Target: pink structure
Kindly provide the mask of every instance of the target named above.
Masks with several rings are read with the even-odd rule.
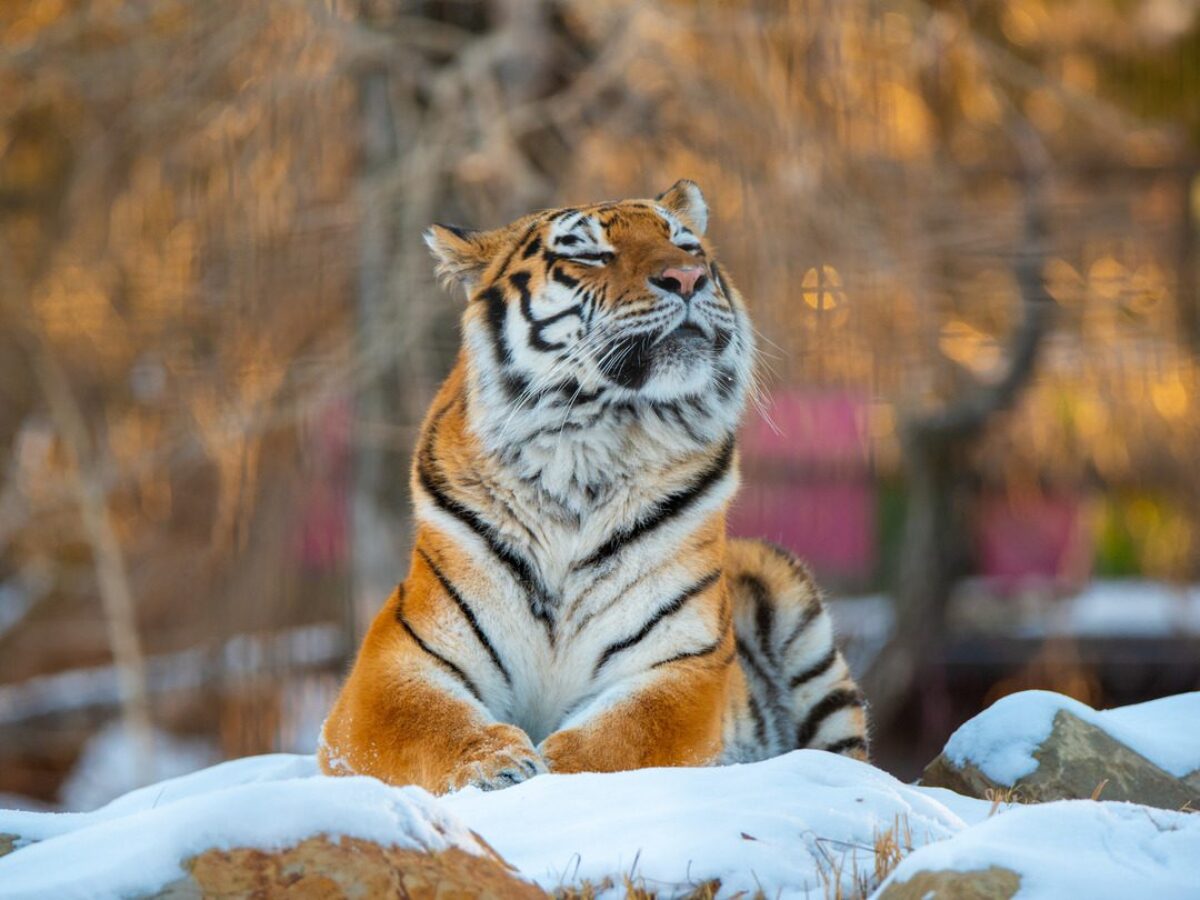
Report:
[[[766,410],[769,419],[754,411],[742,433],[743,487],[730,512],[731,534],[765,538],[792,550],[811,564],[818,575],[851,582],[866,582],[872,575],[877,561],[875,495],[866,429],[866,397],[847,392],[790,389],[773,395]]]
[[[999,494],[988,495],[982,500],[976,536],[980,575],[993,580],[1002,589],[1015,588],[1028,581],[1082,583],[1090,575],[1093,563],[1094,545],[1083,503],[1076,494],[1031,493],[1018,496]]]

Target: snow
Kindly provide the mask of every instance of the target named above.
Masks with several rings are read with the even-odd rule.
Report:
[[[1200,817],[1123,803],[1071,801],[1030,806],[999,806],[942,789],[908,786],[867,763],[804,749],[756,764],[694,769],[652,769],[610,774],[543,775],[507,790],[487,793],[472,789],[436,799],[417,787],[395,788],[365,777],[321,777],[312,757],[281,754],[232,761],[132,792],[90,813],[0,811],[0,834],[20,835],[24,846],[0,860],[0,899],[151,894],[183,875],[182,862],[203,850],[248,847],[280,849],[317,834],[358,837],[386,845],[438,850],[453,846],[484,854],[485,841],[527,878],[548,890],[589,883],[607,898],[624,896],[625,879],[663,897],[684,895],[700,883],[721,880],[721,897],[759,894],[779,898],[832,896],[874,876],[873,845],[890,828],[913,850],[888,882],[906,881],[922,869],[978,870],[998,865],[1021,874],[1020,898],[1153,896],[1158,900],[1200,896]],[[997,774],[1011,775],[1027,765],[1036,735],[1048,733],[1055,711],[1063,708],[1096,722],[1176,775],[1192,770],[1200,756],[1200,692],[1101,713],[1059,695],[1029,692],[1004,699],[956,733],[950,744]]]
[[[828,876],[832,863],[855,862],[870,870],[874,837],[905,819],[917,843],[948,838],[966,826],[962,819],[923,790],[907,786],[866,763],[807,749],[756,764],[704,769],[650,769],[612,775],[541,776],[499,793],[464,791],[443,802],[523,873],[547,890],[588,880],[595,884],[629,874],[652,890],[667,892],[719,878],[724,894],[745,891],[752,896],[762,885],[772,897],[776,892],[823,895],[823,872]],[[984,814],[991,804],[960,798]],[[846,863],[846,887],[855,866]]]
[[[1011,786],[1038,767],[1033,753],[1051,732],[1054,718],[1059,710],[1065,710],[1098,727],[1172,775],[1183,777],[1200,768],[1200,692],[1187,693],[1136,705],[1099,712],[1082,703],[1056,693],[1043,691],[1024,691],[1003,698],[959,728],[946,744],[944,754],[955,766],[971,763],[996,783]]]
[[[1200,633],[1200,586],[1178,587],[1158,582],[1129,579],[1094,581],[1083,592],[1063,602],[1041,626],[1027,629],[1026,633],[1034,636],[1051,635],[1145,637]]]
[[[41,841],[79,829],[115,820],[138,812],[172,804],[177,801],[240,785],[317,775],[319,771],[314,757],[286,754],[270,754],[231,761],[133,791],[92,812],[69,812],[50,815],[29,811],[0,809],[0,834],[15,834],[29,840]]]
[[[504,791],[485,793],[472,789],[436,801],[418,788],[391,788],[369,778],[320,778],[311,757],[278,755],[234,761],[135,792],[93,813],[57,814],[0,811],[0,831],[38,841],[0,860],[0,898],[118,895],[152,891],[181,876],[180,861],[208,847],[282,847],[317,833],[355,836],[391,845],[406,840],[434,849],[451,842],[472,849],[476,831],[526,877],[549,889],[586,880],[621,883],[626,874],[664,893],[719,877],[729,892],[770,885],[773,893],[822,895],[822,882],[837,867],[848,887],[856,866],[870,872],[874,837],[903,820],[917,843],[946,839],[966,827],[962,818],[933,796],[941,792],[907,786],[869,764],[808,749],[757,764],[719,768],[642,770],[617,774],[545,775]],[[987,802],[958,798],[957,805],[977,820],[991,807]]]
[[[317,833],[350,836],[389,845],[436,851],[455,846],[480,854],[486,852],[475,837],[420,787],[392,788],[367,777],[341,778],[310,777],[245,783],[179,798],[160,807],[137,804],[138,810],[65,831],[51,839],[25,847],[0,860],[0,896],[7,900],[141,895],[150,893],[185,875],[180,861],[210,848],[254,847],[281,850]],[[0,817],[0,834],[9,828]]]
[[[905,858],[883,886],[907,881],[921,870],[976,871],[999,865],[1020,874],[1019,900],[1057,900],[1064,897],[1085,897],[1089,900],[1123,900],[1134,897],[1153,897],[1157,900],[1195,900],[1200,894],[1200,815],[1159,810],[1132,804],[1078,800],[1014,807],[942,842],[927,845]]]

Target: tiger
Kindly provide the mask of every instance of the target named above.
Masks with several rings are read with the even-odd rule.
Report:
[[[810,571],[790,553],[767,543],[726,537],[726,511],[739,483],[736,432],[753,385],[755,341],[746,306],[706,239],[709,207],[697,184],[683,179],[654,199],[632,199],[535,212],[493,231],[434,224],[425,234],[441,282],[466,290],[459,355],[422,424],[410,471],[416,525],[409,572],[374,618],[322,730],[318,758],[326,774],[366,774],[394,784],[415,784],[437,794],[472,786],[486,790],[509,787],[539,775],[752,762],[804,747],[868,759],[866,704],[835,641],[830,619]]]

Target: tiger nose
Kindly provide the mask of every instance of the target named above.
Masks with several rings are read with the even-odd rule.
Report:
[[[690,298],[696,291],[704,286],[705,280],[705,267],[698,266],[671,267],[665,268],[657,278],[652,278],[651,282],[661,289],[677,294],[686,299]]]

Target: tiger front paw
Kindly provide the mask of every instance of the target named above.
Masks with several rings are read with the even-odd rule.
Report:
[[[479,739],[470,745],[449,777],[447,789],[452,791],[468,786],[474,786],[484,790],[497,790],[517,784],[547,771],[546,765],[524,731],[515,726],[504,724],[493,724],[484,729]]]
[[[572,773],[605,769],[593,757],[582,733],[575,728],[556,732],[548,736],[539,746],[539,750],[549,771],[557,773]]]

